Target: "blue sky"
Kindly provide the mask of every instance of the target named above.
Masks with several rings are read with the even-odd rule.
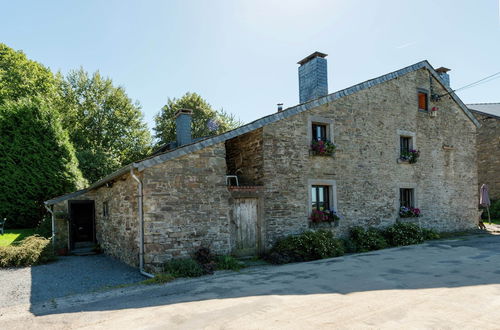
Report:
[[[373,0],[325,1],[321,0],[185,1],[5,1],[1,0],[0,41],[15,49],[24,51],[29,57],[63,73],[81,67],[91,72],[98,70],[125,88],[131,98],[140,102],[149,126],[153,127],[153,118],[168,98],[179,97],[188,91],[199,93],[215,107],[233,113],[243,121],[248,122],[276,111],[276,103],[284,102],[286,108],[298,103],[297,61],[317,50],[328,54],[329,93],[426,59],[435,67],[443,66],[451,68],[451,86],[458,88],[500,71],[500,19],[499,0],[458,1],[454,0]],[[491,82],[457,93],[465,103],[500,102],[500,78]]]

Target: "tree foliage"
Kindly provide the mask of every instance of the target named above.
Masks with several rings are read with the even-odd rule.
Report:
[[[155,136],[158,141],[158,145],[170,142],[176,139],[175,119],[174,115],[176,111],[183,108],[193,110],[192,125],[192,138],[198,138],[220,134],[229,130],[236,128],[241,125],[240,121],[235,119],[234,115],[226,113],[224,110],[214,110],[209,103],[196,93],[187,93],[179,99],[173,98],[167,100],[167,104],[160,111],[155,118]]]
[[[0,43],[0,105],[8,100],[16,101],[24,97],[41,96],[47,100],[52,99],[57,96],[57,79],[48,68],[37,62],[28,59],[22,51],[15,51],[4,44]]]
[[[31,97],[12,101],[5,101],[0,107],[0,188],[0,216],[7,217],[9,227],[34,227],[40,220],[46,212],[43,205],[43,201],[74,190],[83,186],[85,182],[80,172],[74,150],[66,132],[61,125],[58,113],[50,108],[46,102],[38,98]]]
[[[64,126],[68,131],[75,147],[80,166],[85,178],[92,182],[96,181],[122,166],[139,159],[149,152],[151,137],[148,129],[143,120],[143,116],[138,103],[133,103],[122,87],[115,87],[111,79],[102,77],[97,71],[90,76],[85,70],[81,69],[69,73],[62,82],[60,87],[61,99],[60,109]]]

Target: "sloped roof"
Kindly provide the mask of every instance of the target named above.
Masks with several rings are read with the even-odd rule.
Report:
[[[204,139],[158,154],[128,165],[109,175],[85,189],[80,191],[80,195],[124,174],[132,169],[137,169],[142,172],[145,169],[175,158],[194,152],[215,144],[220,143],[272,123],[331,102],[341,98],[378,85],[391,80],[423,68],[427,69],[435,79],[439,81],[448,94],[461,108],[467,116],[477,127],[482,126],[472,114],[467,107],[455,94],[452,89],[446,86],[432,66],[425,60],[415,64],[347,88],[307,102],[286,109],[280,112],[274,113],[256,120],[240,127],[222,134]],[[45,202],[48,206],[77,196],[71,194],[58,197]]]
[[[495,116],[500,118],[500,103],[479,103],[477,104],[467,104],[468,108],[474,111],[477,111],[481,113]]]

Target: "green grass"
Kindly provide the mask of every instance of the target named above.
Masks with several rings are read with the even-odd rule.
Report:
[[[0,235],[0,247],[3,246],[8,246],[20,241],[29,236],[33,235],[35,231],[34,227],[33,229],[17,229],[5,230],[3,235]]]
[[[500,219],[491,219],[491,223],[493,223],[499,225],[500,225]],[[487,219],[483,219],[483,222],[486,224],[490,223],[489,222],[489,220]]]

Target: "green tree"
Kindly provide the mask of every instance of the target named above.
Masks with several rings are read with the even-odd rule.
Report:
[[[220,134],[237,127],[241,126],[241,122],[234,117],[234,115],[228,113],[223,110],[214,110],[211,105],[198,94],[188,92],[179,99],[168,99],[166,104],[155,117],[155,137],[158,141],[158,144],[162,144],[175,141],[176,137],[175,112],[179,109],[185,108],[193,110],[192,125],[192,138],[198,138]]]
[[[11,227],[34,227],[46,212],[42,201],[82,188],[85,183],[80,171],[73,147],[69,140],[67,133],[61,125],[58,113],[40,98],[32,97],[11,101],[5,101],[0,107],[0,188],[0,216],[9,218],[7,224]]]
[[[0,42],[0,105],[9,100],[18,100],[24,97],[41,96],[47,101],[57,97],[57,79],[48,68],[37,62],[28,59],[22,51],[15,51],[4,44]]]
[[[61,95],[61,101],[59,106],[63,119],[63,125],[68,131],[76,150],[76,154],[82,171],[85,178],[92,182],[96,181],[122,166],[137,160],[149,153],[151,144],[151,137],[138,103],[133,103],[122,87],[114,87],[111,79],[102,77],[97,71],[91,77],[85,70],[81,69],[69,73],[61,83],[60,91]]]

